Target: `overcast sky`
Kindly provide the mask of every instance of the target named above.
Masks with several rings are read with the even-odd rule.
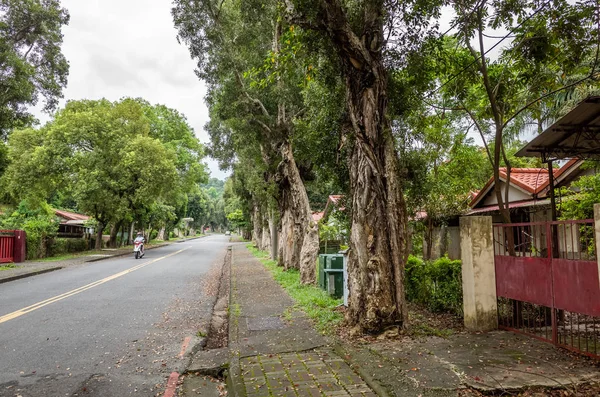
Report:
[[[159,103],[178,110],[185,115],[201,142],[207,142],[209,138],[203,127],[208,120],[208,112],[203,99],[206,93],[204,85],[194,73],[195,62],[191,59],[186,46],[178,44],[170,13],[171,0],[62,0],[63,7],[67,8],[71,17],[69,25],[63,28],[64,37],[63,52],[70,64],[68,83],[61,106],[67,100],[107,98],[112,101],[125,97],[141,97],[152,103]],[[207,159],[212,176],[223,179],[228,175],[219,170],[215,161]],[[49,116],[36,110],[36,116],[45,122]]]

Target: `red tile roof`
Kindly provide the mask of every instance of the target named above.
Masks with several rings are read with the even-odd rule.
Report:
[[[533,195],[540,193],[543,190],[549,186],[549,176],[548,169],[544,168],[511,168],[510,177],[510,183],[524,190]],[[488,193],[494,181],[493,175],[486,184],[471,201],[470,206],[472,207],[484,196]],[[553,169],[554,180],[556,179],[574,165],[581,161],[578,159],[571,159],[561,167],[558,169]],[[505,166],[499,169],[501,179],[505,181],[507,178]]]
[[[312,213],[312,218],[315,222],[319,222],[323,217],[324,216],[324,212],[316,212]]]
[[[90,217],[86,215],[76,213],[62,210],[54,210],[56,216],[63,218],[67,220],[82,220],[86,221],[90,219]]]

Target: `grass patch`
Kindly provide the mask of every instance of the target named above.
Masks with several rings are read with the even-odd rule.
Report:
[[[72,259],[84,256],[95,254],[106,254],[106,252],[98,251],[81,251],[83,252],[68,254],[64,254],[51,257],[44,258],[32,260],[32,261],[37,262],[52,262]]]
[[[416,337],[423,336],[435,336],[443,338],[448,338],[453,334],[453,330],[449,329],[439,329],[426,324],[421,323],[409,326],[409,334]]]
[[[0,265],[0,271],[13,269],[19,267],[12,263],[6,263],[8,264]]]
[[[342,304],[342,300],[331,297],[324,291],[314,286],[301,285],[299,271],[294,269],[285,271],[274,260],[270,260],[268,253],[257,249],[250,244],[246,246],[252,254],[260,260],[263,264],[271,273],[273,277],[287,292],[296,302],[296,306],[307,314],[315,323],[316,328],[319,332],[326,333],[332,333],[341,322],[343,318],[341,313],[335,311],[335,308]]]

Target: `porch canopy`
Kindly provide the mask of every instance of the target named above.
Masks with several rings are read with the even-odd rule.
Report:
[[[600,160],[600,96],[590,96],[579,103],[576,107],[531,141],[516,153],[516,157],[540,157],[544,163],[567,158],[592,159]]]
[[[548,163],[548,169],[552,169],[552,161],[570,158],[578,158],[584,160],[600,160],[600,96],[590,96],[582,101],[572,110],[561,118],[522,148],[515,155],[519,157],[540,157],[542,161]],[[553,173],[549,171],[549,190],[551,202],[552,220],[557,220],[556,205],[554,191],[554,180]]]

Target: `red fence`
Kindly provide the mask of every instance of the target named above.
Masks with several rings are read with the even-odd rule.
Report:
[[[494,246],[499,322],[501,328],[524,333],[591,356],[600,357],[600,281],[594,234],[594,220],[577,221],[538,222],[494,225]]]
[[[14,261],[14,239],[15,241],[14,233],[10,231],[0,231],[0,263],[8,263]]]

